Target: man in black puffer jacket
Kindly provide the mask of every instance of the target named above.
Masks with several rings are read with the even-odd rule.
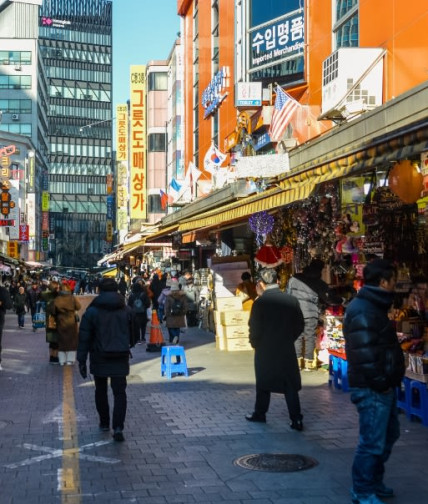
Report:
[[[100,421],[99,426],[101,430],[108,431],[110,427],[110,416],[107,383],[109,376],[114,398],[113,417],[112,425],[114,433],[113,438],[117,441],[124,441],[123,431],[127,405],[126,387],[127,383],[126,377],[129,373],[130,348],[135,345],[136,338],[132,309],[126,306],[124,297],[118,293],[118,285],[112,278],[103,278],[99,284],[100,294],[93,300],[82,317],[79,330],[79,342],[77,352],[80,373],[83,378],[87,377],[86,361],[89,352],[90,358],[90,373],[94,375],[95,387],[95,401]]]
[[[399,437],[400,432],[396,402],[395,386],[400,385],[405,370],[403,354],[394,328],[388,317],[388,312],[393,302],[396,277],[396,271],[391,262],[381,259],[376,259],[365,266],[363,273],[364,285],[346,310],[343,328],[348,366],[348,378],[351,389],[351,401],[356,405],[359,415],[360,435],[352,469],[353,487],[352,492],[352,503],[357,504],[381,504],[379,497],[393,497],[393,490],[383,483],[384,465],[390,456],[393,445]]]

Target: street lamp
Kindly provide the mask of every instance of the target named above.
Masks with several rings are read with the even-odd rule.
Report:
[[[107,122],[113,121],[116,118],[114,117],[109,119],[97,121],[83,126],[78,129],[80,130],[78,131],[83,132],[85,128],[90,128],[93,126],[101,124]]]

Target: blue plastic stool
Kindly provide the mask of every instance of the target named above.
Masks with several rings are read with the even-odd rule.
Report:
[[[347,361],[337,356],[329,354],[329,387],[333,384],[335,389],[340,389],[345,392],[349,391],[348,378],[347,374],[348,368]]]
[[[400,386],[396,388],[397,400],[397,407],[403,411],[408,419],[411,420],[410,409],[410,393],[411,395],[410,385],[411,379],[404,377]]]
[[[181,346],[163,346],[161,353],[161,376],[166,375],[168,379],[171,379],[173,373],[179,373],[188,376],[188,372],[186,358],[184,348]],[[174,363],[173,361],[173,357],[175,357]]]
[[[428,392],[426,384],[422,382],[415,380],[411,380],[409,385],[410,393],[409,392],[410,405],[409,412],[410,416],[416,416],[421,419],[423,425],[428,427]]]

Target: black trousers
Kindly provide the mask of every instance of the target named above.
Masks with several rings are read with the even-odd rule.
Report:
[[[303,417],[301,413],[301,409],[299,395],[297,390],[293,390],[291,391],[287,391],[284,395],[289,412],[289,416],[291,420],[301,420]],[[256,388],[256,399],[254,411],[259,416],[265,416],[269,408],[271,393],[270,391],[263,390]]]
[[[4,311],[0,309],[0,363],[1,361],[2,344],[3,330],[5,322],[5,311]]]
[[[145,340],[145,336],[147,324],[147,313],[145,312],[143,313],[137,313],[135,316],[135,323],[137,331],[138,337],[138,341],[143,341]]]
[[[112,429],[120,428],[123,429],[126,415],[127,403],[126,387],[127,383],[126,376],[122,376],[118,377],[110,377],[110,383],[113,393],[114,400],[113,413],[113,418]],[[100,425],[109,426],[110,424],[110,413],[108,399],[108,377],[94,377],[95,385],[95,401],[96,407],[100,420]]]

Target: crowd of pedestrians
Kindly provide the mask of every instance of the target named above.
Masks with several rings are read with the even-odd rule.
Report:
[[[6,310],[15,308],[19,328],[25,327],[25,314],[29,313],[33,319],[44,305],[46,338],[49,345],[49,363],[72,366],[78,360],[80,376],[88,378],[87,361],[95,383],[95,404],[99,419],[99,428],[104,431],[112,429],[114,441],[123,442],[127,403],[126,387],[130,366],[131,348],[145,341],[147,323],[156,310],[160,324],[166,323],[170,344],[178,344],[184,327],[198,324],[199,292],[189,271],[165,273],[156,269],[151,275],[143,274],[128,282],[123,278],[118,282],[111,278],[103,278],[94,283],[96,294],[79,321],[77,313],[81,307],[77,293],[87,292],[88,283],[71,284],[67,279],[12,281],[9,289],[0,286],[0,371],[1,367],[1,340]],[[389,261],[374,259],[363,270],[365,284],[346,308],[343,329],[345,340],[352,400],[359,415],[360,434],[352,471],[351,501],[355,504],[382,504],[381,498],[393,496],[393,490],[384,484],[385,465],[400,434],[396,403],[396,389],[404,375],[404,359],[396,334],[388,315],[394,296],[394,288],[397,272]],[[280,291],[276,270],[268,267],[260,271],[257,282],[253,283],[250,274],[243,274],[236,292],[247,304],[245,308],[249,311],[249,338],[255,353],[256,398],[253,412],[245,417],[247,421],[265,423],[272,393],[283,394],[287,404],[291,430],[303,431],[303,417],[299,395],[302,385],[300,372],[304,367],[298,361],[308,362],[313,359],[315,325],[320,303],[335,302],[321,278],[322,263],[314,260],[305,270],[291,278],[285,291]],[[109,378],[114,400],[111,416],[108,398],[108,382]]]

